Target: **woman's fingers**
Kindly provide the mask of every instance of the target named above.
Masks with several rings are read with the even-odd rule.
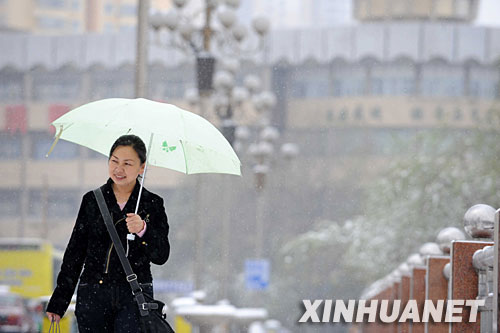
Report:
[[[142,231],[144,222],[142,220],[140,216],[132,213],[128,213],[127,215],[128,217],[126,218],[127,228],[130,233],[138,233]]]
[[[58,323],[59,323],[59,322],[61,318],[58,314],[53,313],[49,312],[46,313],[48,317],[51,322],[54,321]]]

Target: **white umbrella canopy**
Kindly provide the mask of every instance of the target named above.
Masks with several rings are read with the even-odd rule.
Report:
[[[110,98],[89,103],[74,109],[52,122],[58,132],[55,144],[59,138],[68,141],[87,147],[107,156],[112,145],[119,136],[126,134],[133,134],[139,136],[146,144],[150,144],[148,151],[148,164],[175,170],[186,174],[207,173],[220,173],[241,175],[241,164],[236,154],[229,143],[216,127],[202,117],[173,105],[140,98],[136,99]]]

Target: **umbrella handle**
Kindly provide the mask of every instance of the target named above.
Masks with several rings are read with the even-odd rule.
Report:
[[[46,153],[46,157],[47,159],[53,150],[55,146],[59,140],[62,134],[63,128],[62,124],[59,131],[59,132],[56,137],[54,141],[47,154]]]
[[[149,144],[147,152],[147,155],[145,163],[145,167],[141,182],[139,193],[137,201],[135,210],[135,214],[137,214],[139,206],[139,204],[141,196],[146,173],[148,164],[149,156],[151,149],[152,142],[153,138],[153,133],[151,133]],[[133,240],[135,239],[135,235],[133,234],[128,234],[127,237],[128,240]],[[128,256],[128,252],[127,250],[127,254]]]
[[[140,199],[142,192],[143,186],[145,179],[148,163],[153,137],[153,133],[151,133],[150,139],[147,152],[147,155],[145,163],[145,167],[141,182],[141,184],[137,201],[135,210],[135,214],[137,214],[139,206]]]

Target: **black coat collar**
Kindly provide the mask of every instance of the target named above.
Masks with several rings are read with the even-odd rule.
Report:
[[[139,180],[137,180],[133,190],[122,212],[119,207],[112,187],[113,181],[110,177],[107,182],[103,185],[102,190],[104,196],[107,204],[111,212],[112,209],[116,214],[122,215],[120,214],[135,212],[135,209],[140,189],[140,184]],[[145,189],[144,187],[142,195],[146,194],[145,193]],[[139,206],[139,213],[141,209]]]

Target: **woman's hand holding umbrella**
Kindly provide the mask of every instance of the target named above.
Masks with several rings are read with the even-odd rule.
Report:
[[[145,223],[141,218],[139,215],[131,213],[127,213],[127,217],[125,221],[126,221],[128,231],[132,234],[136,233],[140,233],[144,228]]]

